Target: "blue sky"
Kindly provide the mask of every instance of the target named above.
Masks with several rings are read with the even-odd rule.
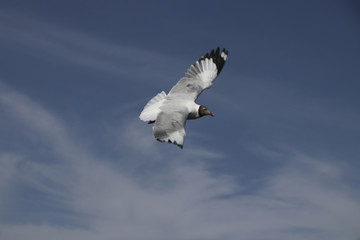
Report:
[[[360,25],[359,5],[354,1],[54,1],[10,1],[4,0],[0,12],[0,238],[16,240],[29,239],[132,239],[177,239],[196,240],[241,239],[256,240],[339,239],[360,240],[359,158],[360,154],[360,94]],[[187,122],[184,150],[170,144],[160,143],[153,138],[151,127],[137,118],[149,99],[163,90],[168,92],[195,60],[217,46],[229,49],[228,61],[212,88],[204,92],[196,102],[209,107],[216,116]]]

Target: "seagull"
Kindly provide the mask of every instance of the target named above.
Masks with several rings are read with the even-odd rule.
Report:
[[[155,138],[161,142],[168,142],[177,145],[182,149],[184,141],[186,121],[199,118],[208,115],[214,117],[214,115],[205,105],[200,105],[195,102],[199,95],[206,89],[211,87],[213,82],[222,70],[228,55],[228,50],[218,48],[207,53],[192,65],[188,69],[185,74],[170,91],[167,95],[163,90],[149,101],[145,106],[139,117],[143,121],[147,122],[151,124],[155,123],[153,130]]]

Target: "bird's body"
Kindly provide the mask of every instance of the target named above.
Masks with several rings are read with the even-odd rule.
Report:
[[[212,83],[221,71],[227,57],[228,52],[224,48],[220,54],[220,49],[218,47],[216,51],[213,50],[200,59],[188,69],[184,77],[180,79],[176,85],[171,89],[168,95],[164,91],[158,94],[147,103],[139,117],[141,120],[156,124],[153,128],[155,138],[162,142],[169,142],[177,145],[182,148],[185,134],[185,128],[186,120],[191,119],[196,119],[206,115],[215,116],[204,106],[194,102],[203,90],[211,87]]]

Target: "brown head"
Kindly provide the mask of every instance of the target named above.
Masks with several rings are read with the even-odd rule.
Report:
[[[199,111],[199,116],[201,117],[206,115],[210,115],[210,116],[214,117],[214,114],[210,112],[210,110],[205,106],[201,105],[199,108],[198,113]]]

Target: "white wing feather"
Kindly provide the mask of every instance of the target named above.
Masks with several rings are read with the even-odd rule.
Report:
[[[182,148],[184,140],[185,133],[185,129],[184,129],[186,122],[188,114],[188,107],[184,104],[178,105],[174,104],[174,101],[168,100],[161,107],[161,111],[158,116],[156,120],[155,125],[153,128],[155,138],[159,141],[164,142],[169,142],[177,145]]]
[[[175,95],[179,96],[179,98],[183,98],[190,99],[195,101],[201,93],[204,90],[211,87],[213,82],[220,73],[225,62],[227,57],[228,52],[224,49],[221,53],[219,47],[216,51],[212,51],[201,58],[192,65],[190,67],[185,74],[185,76],[179,80],[177,84],[171,89],[168,95],[170,96]]]
[[[139,117],[142,121],[151,121],[156,120],[157,117],[160,111],[160,108],[164,101],[165,101],[166,94],[163,90],[162,92],[153,97],[146,105],[141,113]]]

